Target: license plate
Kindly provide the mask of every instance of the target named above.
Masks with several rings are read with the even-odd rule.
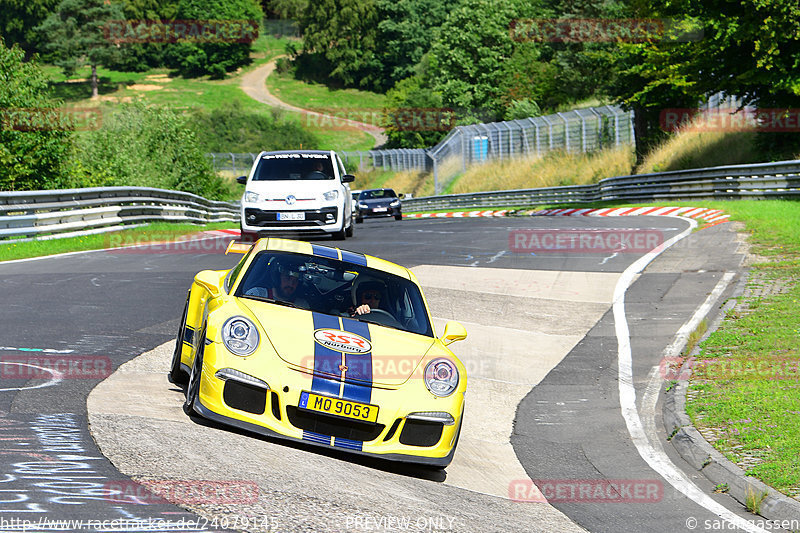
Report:
[[[288,220],[286,221],[300,221],[305,220],[305,212],[279,212],[277,219],[280,221]]]
[[[373,423],[377,422],[378,406],[355,402],[338,398],[333,398],[303,391],[300,396],[299,408],[341,417]]]
[[[385,207],[376,207],[378,208],[374,208],[374,212],[385,212],[389,209]]]

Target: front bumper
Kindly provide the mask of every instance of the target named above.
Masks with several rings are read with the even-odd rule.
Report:
[[[384,211],[373,209],[363,209],[359,208],[358,212],[358,216],[362,218],[385,217],[392,217],[401,214],[402,207],[393,208],[389,207],[386,211]]]
[[[241,216],[242,230],[249,232],[263,234],[278,232],[316,232],[331,233],[342,229],[342,221],[341,210],[336,206],[313,209],[293,210],[268,210],[252,207],[243,207]],[[278,220],[284,213],[302,214],[303,220]]]
[[[334,448],[384,459],[443,467],[450,463],[453,456],[464,407],[464,391],[459,391],[447,398],[437,398],[428,392],[422,380],[410,380],[397,389],[372,387],[370,403],[379,407],[378,418],[375,424],[321,414],[297,408],[301,391],[312,391],[312,375],[277,362],[266,369],[256,362],[257,356],[233,359],[222,346],[213,343],[206,346],[199,395],[195,405],[197,413],[208,419],[261,434],[290,439],[328,448]],[[240,363],[234,368],[269,384],[269,390],[261,390],[218,378],[215,373],[221,368],[233,368],[232,363]],[[451,413],[455,421],[452,425],[416,420],[407,416],[413,412],[434,411]]]

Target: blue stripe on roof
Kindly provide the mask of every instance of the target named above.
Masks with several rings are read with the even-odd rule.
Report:
[[[312,248],[313,255],[335,259],[339,259],[339,255],[337,249],[315,244],[311,244]]]
[[[367,266],[367,262],[366,258],[363,254],[347,251],[342,249],[341,252],[342,260],[362,266]]]

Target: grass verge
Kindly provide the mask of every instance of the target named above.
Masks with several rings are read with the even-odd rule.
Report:
[[[310,109],[321,113],[354,112],[353,119],[362,121],[360,111],[374,112],[378,113],[383,109],[386,97],[382,94],[350,88],[346,89],[333,89],[319,83],[302,81],[295,79],[291,72],[273,72],[267,79],[267,87],[271,94],[288,104],[305,109]]]
[[[753,267],[747,288],[734,309],[727,313],[719,328],[700,344],[701,349],[690,385],[686,409],[694,424],[708,435],[714,435],[711,444],[750,475],[792,497],[800,498],[800,349],[797,344],[800,333],[800,316],[797,312],[800,292],[800,203],[788,201],[709,202],[710,207],[722,208],[735,220],[744,222],[753,251],[767,260]]]
[[[238,228],[238,224],[227,222],[204,225],[164,223],[153,223],[146,226],[108,233],[66,238],[14,243],[0,243],[0,261],[4,261],[52,255],[72,252],[103,249],[128,244],[142,243],[152,241],[166,241],[208,230]]]

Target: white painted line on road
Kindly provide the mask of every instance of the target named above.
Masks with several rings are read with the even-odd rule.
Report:
[[[14,365],[23,366],[40,370],[50,373],[51,377],[47,382],[33,386],[6,388],[0,388],[0,392],[9,391],[17,391],[37,389],[56,385],[61,382],[63,378],[63,374],[56,370],[50,369],[27,363],[13,362],[0,361],[0,364],[5,365]]]
[[[39,348],[28,348],[10,347],[0,346],[0,351],[16,351],[31,352],[54,353],[62,354],[71,353],[75,351],[71,349],[61,349]]]
[[[671,461],[664,451],[654,446],[648,437],[636,406],[636,393],[633,383],[632,356],[629,329],[625,313],[624,300],[625,294],[635,276],[664,251],[693,231],[697,225],[696,220],[684,219],[690,221],[690,228],[673,237],[654,250],[641,257],[624,271],[615,288],[613,304],[612,308],[618,345],[618,364],[620,407],[632,440],[640,455],[651,468],[657,472],[677,490],[706,509],[732,525],[752,533],[768,533],[763,529],[758,527],[730,511],[707,495],[696,485],[675,465]],[[645,393],[649,402],[653,400]]]

